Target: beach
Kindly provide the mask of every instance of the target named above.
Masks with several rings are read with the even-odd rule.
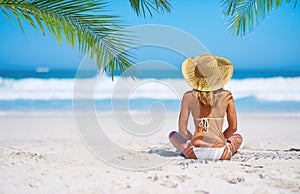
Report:
[[[248,114],[238,114],[238,132],[244,136],[244,142],[241,148],[230,161],[201,161],[184,159],[168,141],[168,133],[176,128],[178,113],[174,112],[167,115],[165,122],[159,131],[155,133],[153,138],[149,135],[149,142],[142,140],[146,137],[130,137],[135,135],[122,136],[117,130],[109,130],[105,132],[110,139],[122,145],[126,153],[115,153],[116,158],[106,160],[105,152],[99,156],[89,149],[78,127],[75,117],[71,112],[62,114],[50,113],[46,114],[34,113],[25,113],[2,115],[0,119],[0,172],[1,176],[0,185],[0,193],[163,193],[260,193],[300,193],[300,151],[300,136],[298,132],[300,121],[300,117],[296,115]],[[126,155],[130,155],[129,160],[135,157],[136,165],[154,160],[163,162],[144,168],[123,168],[127,161]],[[100,114],[102,126],[110,126],[112,118],[111,114]],[[134,119],[139,120],[145,117],[140,114],[136,114]],[[110,149],[109,145],[99,143],[106,150]]]
[[[179,193],[218,194],[222,193],[243,194],[300,194],[300,36],[300,12],[296,10],[297,1],[230,1],[159,1],[155,0],[131,1],[71,1],[62,0],[58,1],[1,1],[0,19],[2,27],[0,35],[0,194],[38,193],[49,194],[88,194],[92,193],[117,194],[160,194]],[[221,136],[221,121],[224,114],[222,132],[228,127],[227,115],[230,125],[226,138],[236,126],[235,117],[237,113],[237,132],[243,136],[243,143],[236,153],[228,161],[196,160],[188,159],[168,141],[170,132],[178,130],[178,117],[182,109],[180,128],[184,130],[188,111],[189,117],[187,128],[193,133],[196,124],[203,142],[218,146],[225,145],[213,139]],[[205,107],[197,109],[196,104],[187,103],[186,93],[193,90]],[[228,90],[224,99],[220,89]],[[214,156],[223,151],[215,148]]]

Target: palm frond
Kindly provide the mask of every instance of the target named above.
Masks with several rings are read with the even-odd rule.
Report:
[[[254,28],[262,22],[269,14],[274,7],[277,9],[281,6],[284,1],[288,5],[292,0],[223,0],[219,3],[223,8],[224,15],[230,17],[228,21],[227,28],[232,30],[233,34],[237,36],[244,36],[248,33],[252,32]],[[297,0],[295,0],[294,10],[297,4]]]
[[[138,16],[143,16],[145,19],[148,12],[151,18],[153,16],[152,11],[153,10],[159,13],[162,12],[171,12],[172,7],[169,1],[167,0],[129,0],[132,8]]]
[[[0,0],[0,4],[1,12],[5,14],[11,22],[13,17],[15,18],[23,31],[22,23],[26,21],[28,23],[33,27],[42,32],[44,36],[46,28],[52,36],[62,45],[63,38],[74,48],[78,47],[80,52],[84,53],[91,53],[91,57],[96,57],[98,67],[103,70],[112,72],[112,79],[114,72],[119,70],[123,73],[130,66],[132,56],[124,48],[131,44],[130,39],[127,33],[123,31],[123,23],[115,16],[102,14],[106,11],[107,2],[100,0],[30,0]]]

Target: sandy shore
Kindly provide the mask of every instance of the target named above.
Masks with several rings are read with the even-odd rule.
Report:
[[[121,146],[110,149],[109,143],[100,144],[107,141],[95,135],[95,139],[99,138],[100,154],[92,151],[98,147],[88,148],[85,144],[92,145],[93,141],[88,142],[81,139],[82,135],[78,132],[76,122],[72,114],[52,115],[22,115],[0,116],[0,193],[145,193],[244,193],[300,193],[300,136],[299,131],[300,117],[283,117],[267,115],[239,115],[239,132],[243,134],[245,140],[241,150],[229,161],[207,161],[207,162],[183,159],[168,142],[167,137],[168,133],[177,127],[177,112],[167,116],[159,130],[148,134],[135,134],[131,131],[127,131],[123,129],[117,129],[120,124],[116,124],[110,115],[100,115],[99,121],[108,140]],[[144,116],[136,113],[135,120],[145,120]],[[111,151],[111,157],[105,156]],[[124,170],[127,166],[131,170]]]

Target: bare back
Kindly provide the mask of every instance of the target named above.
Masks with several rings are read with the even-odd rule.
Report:
[[[225,90],[219,93],[219,97],[213,106],[206,106],[199,102],[198,97],[194,95],[192,91],[185,93],[182,100],[182,104],[180,116],[179,121],[179,129],[184,133],[186,129],[187,125],[187,120],[190,113],[194,119],[195,132],[192,138],[192,145],[199,147],[221,147],[225,145],[225,139],[226,133],[231,134],[236,130],[236,116],[234,104],[231,93]],[[229,126],[223,134],[222,128],[225,114],[227,113],[227,119]]]

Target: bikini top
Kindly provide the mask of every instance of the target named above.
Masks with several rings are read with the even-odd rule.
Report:
[[[194,117],[195,120],[199,120],[200,121],[199,123],[199,127],[204,127],[205,131],[205,133],[208,133],[209,123],[208,121],[211,120],[223,120],[223,118],[198,118]]]

